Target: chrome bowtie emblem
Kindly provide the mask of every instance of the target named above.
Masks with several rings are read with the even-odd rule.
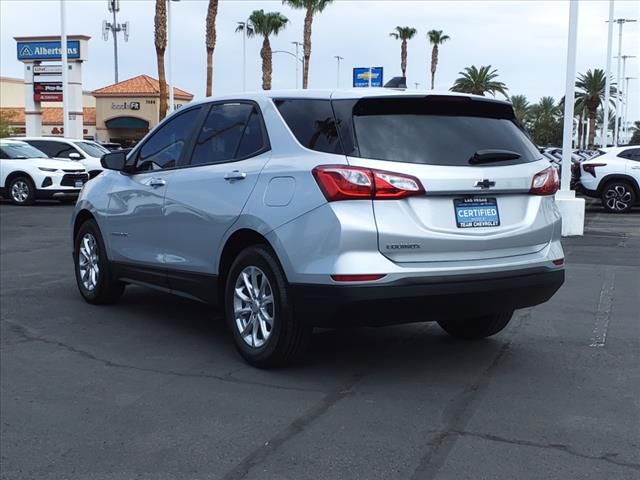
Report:
[[[476,181],[474,185],[476,187],[478,187],[482,189],[488,189],[495,186],[495,182],[487,179],[483,179],[482,181]]]

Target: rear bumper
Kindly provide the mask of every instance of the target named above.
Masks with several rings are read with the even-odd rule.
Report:
[[[590,189],[584,186],[582,183],[578,182],[575,188],[577,192],[589,197],[598,198],[599,196],[598,192],[599,191]]]
[[[391,284],[362,286],[291,284],[296,315],[316,326],[386,325],[430,321],[453,317],[464,318],[534,306],[545,302],[551,298],[564,282],[564,269],[553,270],[536,268],[523,271],[476,275],[462,278],[443,277],[433,278],[415,278],[397,281]]]

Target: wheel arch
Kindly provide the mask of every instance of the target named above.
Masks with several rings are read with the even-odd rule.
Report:
[[[73,238],[72,236],[74,242],[81,225],[87,221],[92,220],[96,221],[94,215],[87,209],[81,209],[76,215],[74,220],[73,229]]]
[[[14,179],[23,176],[28,178],[31,182],[35,189],[36,188],[37,188],[34,180],[32,176],[26,172],[25,171],[17,170],[18,171],[11,172],[6,178],[4,187],[7,188]]]
[[[614,181],[618,181],[622,180],[631,184],[635,190],[636,196],[640,196],[640,186],[635,178],[625,174],[609,174],[602,178],[599,184],[598,189],[598,196],[602,195],[604,188],[609,182]]]
[[[254,230],[247,228],[242,228],[234,232],[226,241],[220,255],[218,266],[219,289],[221,294],[220,299],[224,298],[223,294],[226,281],[226,277],[234,260],[243,249],[256,245],[266,245],[273,253],[275,258],[279,262],[278,257],[273,247],[266,237]]]

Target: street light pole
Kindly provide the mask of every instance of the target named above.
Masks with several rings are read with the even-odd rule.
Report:
[[[337,88],[340,88],[340,62],[345,58],[338,55],[334,56],[334,57],[337,61]]]
[[[60,17],[61,39],[62,80],[63,106],[63,136],[67,138],[70,134],[69,103],[70,103],[68,83],[68,54],[66,28],[66,15],[65,0],[60,0]]]
[[[303,42],[293,41],[295,42],[290,42],[295,45],[296,48],[295,55],[298,60],[299,57],[299,49],[302,44],[303,46]],[[296,64],[296,77],[295,88],[298,89],[299,87],[299,66],[297,61]]]
[[[570,4],[568,44],[566,74],[564,117],[563,142],[562,153],[562,163],[561,190],[568,193],[570,189],[570,177],[573,129],[575,86],[577,32],[578,2],[571,1]]]
[[[167,66],[168,64],[167,73],[167,85],[169,92],[169,107],[168,109],[169,113],[174,112],[174,90],[172,76],[172,50],[171,33],[172,29],[171,10],[171,6],[172,2],[176,2],[180,0],[168,0],[167,3]]]
[[[605,96],[604,111],[601,146],[604,148],[608,146],[609,112],[610,95],[611,83],[611,62],[612,52],[613,30],[614,6],[614,0],[610,0],[609,6],[608,35],[606,67],[605,88]]]
[[[242,47],[243,51],[242,60],[242,90],[246,92],[246,39],[248,34],[249,22],[249,18],[245,21],[236,23],[240,26],[238,28],[242,27],[243,43]],[[238,31],[238,29],[235,30]]]
[[[623,123],[624,127],[624,133],[625,143],[629,143],[628,120],[629,90],[629,80],[635,79],[638,77],[624,77],[625,83],[625,88],[624,92],[625,96],[624,113],[624,119]]]
[[[624,24],[630,22],[636,22],[636,19],[628,19],[620,18],[613,21],[618,24],[619,28],[618,48],[618,52],[617,73],[617,89],[620,90],[621,84],[621,62],[622,56],[621,52],[622,48],[622,32]],[[619,139],[618,140],[619,133],[619,118],[621,118],[620,111],[620,96],[619,91],[617,96],[616,94],[616,110],[614,130],[614,146],[618,147]]]

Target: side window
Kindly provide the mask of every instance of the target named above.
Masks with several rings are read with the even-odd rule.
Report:
[[[69,158],[70,153],[79,153],[76,148],[63,142],[43,140],[30,140],[26,142],[44,152],[48,156],[54,158]],[[84,155],[80,154],[83,159]]]
[[[310,99],[278,99],[275,103],[282,116],[299,143],[309,149],[329,153],[344,154],[338,135],[338,130],[330,100]]]
[[[172,168],[176,166],[200,113],[200,108],[193,108],[182,113],[173,118],[156,130],[150,138],[144,143],[139,151],[136,163],[136,171],[148,171]]]
[[[198,165],[230,161],[252,155],[262,149],[264,145],[259,115],[255,107],[251,104],[233,103],[212,105],[195,144],[191,160],[191,165]]]
[[[9,157],[0,147],[0,159],[9,159]]]
[[[624,151],[618,154],[618,157],[626,158],[627,159],[636,161],[640,161],[640,148],[635,148],[631,149],[625,150]]]

